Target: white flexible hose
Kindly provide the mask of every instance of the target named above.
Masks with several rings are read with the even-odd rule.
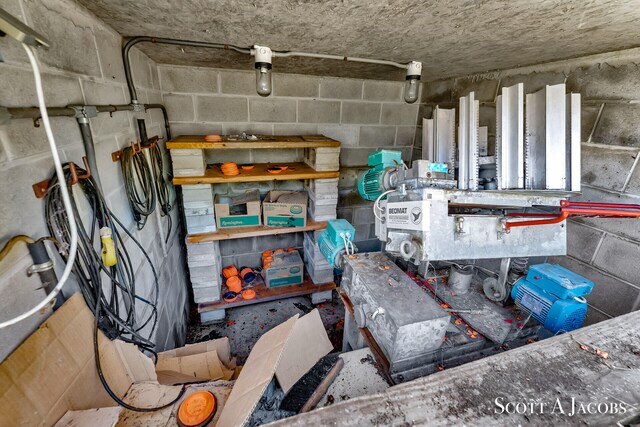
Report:
[[[62,166],[46,109],[40,73],[38,63],[32,48],[23,43],[23,46],[26,51],[33,69],[36,90],[41,117],[45,130],[51,151],[57,177],[59,182],[64,206],[68,216],[71,237],[69,254],[65,268],[55,288],[37,305],[30,310],[9,320],[0,323],[0,329],[17,323],[31,316],[39,311],[52,301],[60,291],[70,275],[76,257],[78,238],[77,228]]]
[[[377,210],[382,210],[379,206],[379,201],[386,195],[395,191],[397,190],[394,189],[386,191],[379,196],[378,197],[375,201],[373,207],[373,211],[375,218],[381,221],[383,221],[383,219],[382,218],[378,216]]]

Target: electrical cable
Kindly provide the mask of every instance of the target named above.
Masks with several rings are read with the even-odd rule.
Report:
[[[167,218],[168,228],[164,243],[167,243],[171,234],[172,228],[172,219],[170,213],[173,208],[168,181],[165,175],[165,170],[162,152],[157,143],[149,148],[149,153],[151,168],[154,179],[157,198],[157,202],[160,207],[160,215]]]
[[[41,302],[31,309],[9,320],[0,323],[0,329],[4,328],[19,322],[38,312],[52,301],[54,300],[68,279],[73,267],[77,252],[78,244],[78,231],[75,222],[75,218],[68,189],[65,187],[60,192],[62,203],[58,208],[70,216],[70,224],[68,230],[68,246],[69,244],[68,260],[61,276],[56,285],[53,289]],[[23,43],[23,46],[28,56],[33,70],[36,92],[42,121],[50,148],[55,169],[55,176],[60,179],[64,179],[64,175],[63,168],[58,153],[57,147],[49,119],[45,103],[39,67],[37,59],[31,47]]]
[[[79,232],[79,255],[73,265],[74,273],[87,304],[93,312],[95,317],[94,346],[96,368],[102,384],[109,395],[120,405],[132,411],[149,412],[165,408],[177,402],[185,392],[184,387],[174,401],[158,407],[148,408],[140,408],[127,404],[115,395],[103,375],[100,360],[98,341],[98,329],[102,330],[109,339],[119,339],[133,344],[155,355],[155,345],[150,339],[155,329],[158,318],[157,307],[159,288],[157,272],[148,254],[142,246],[108,207],[105,199],[92,177],[79,178],[76,195],[84,195],[92,213],[90,226],[86,227],[79,214],[75,196],[71,196],[71,204]],[[64,244],[69,239],[70,218],[60,209],[60,193],[62,188],[67,187],[71,188],[71,173],[69,164],[64,164],[65,180],[60,183],[55,176],[51,178],[50,188],[45,198],[45,215],[50,233]],[[153,298],[143,297],[137,294],[136,289],[134,265],[131,257],[124,243],[120,230],[124,232],[140,251],[150,266],[154,279]],[[117,255],[117,264],[108,268],[103,265],[97,237],[103,227],[110,227]],[[141,309],[142,316],[137,316],[137,302],[150,308],[150,313],[146,317]],[[112,282],[109,290],[103,283],[103,276]],[[143,336],[141,331],[149,325],[149,338]],[[76,166],[77,175],[87,175],[86,171]]]
[[[378,196],[374,203],[373,210],[374,215],[377,220],[383,221],[383,219],[377,215],[377,210],[383,211],[382,210],[379,206],[379,203],[382,198],[388,194],[393,192],[397,190],[394,189],[383,192],[380,196]]]
[[[141,148],[125,147],[121,152],[120,162],[124,181],[125,192],[134,218],[137,224],[138,230],[142,230],[146,224],[147,218],[155,209],[156,200],[153,176],[145,155]]]
[[[16,235],[9,240],[0,251],[0,262],[8,255],[16,244],[20,242],[24,242],[26,244],[31,244],[35,242],[31,237],[24,235]]]

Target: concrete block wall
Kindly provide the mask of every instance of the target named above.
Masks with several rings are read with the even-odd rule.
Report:
[[[568,91],[582,93],[582,195],[574,199],[585,201],[640,204],[640,130],[636,124],[640,108],[637,103],[640,98],[640,49],[634,49],[616,53],[592,56],[531,67],[521,68],[480,75],[430,82],[424,86],[420,117],[431,117],[432,108],[437,105],[447,108],[457,107],[458,98],[475,90],[476,98],[485,103],[480,109],[480,126],[488,126],[490,154],[495,154],[495,109],[492,103],[501,88],[523,82],[526,93],[532,93],[550,84],[566,83]],[[588,300],[591,307],[587,321],[591,323],[639,309],[640,303],[640,219],[573,219],[568,221],[568,256],[550,259],[594,281],[596,285]],[[421,158],[421,140],[416,139],[413,158]],[[606,100],[598,127],[593,127],[604,99]]]
[[[255,92],[255,74],[253,70],[231,71],[168,65],[159,65],[160,83],[164,102],[167,107],[173,133],[177,135],[218,133],[223,134],[253,133],[269,135],[304,134],[322,134],[342,141],[340,160],[341,166],[339,217],[352,221],[356,227],[356,241],[368,248],[378,248],[377,242],[373,241],[373,215],[359,213],[371,211],[372,204],[363,200],[355,193],[355,178],[367,163],[368,155],[379,148],[401,150],[406,161],[410,159],[416,133],[419,104],[406,104],[403,99],[404,81],[382,81],[283,74],[273,69],[273,93],[264,99]],[[302,161],[302,150],[255,150],[251,151],[207,151],[207,163],[234,161],[240,163],[276,161],[281,162]],[[236,240],[220,246],[226,263],[238,262],[237,256],[250,254],[259,263],[258,255],[262,250],[285,245],[278,242],[282,236],[275,239],[254,239],[252,248],[245,247],[248,243]],[[302,246],[302,235],[300,234],[286,244]],[[215,191],[228,191],[217,185]],[[233,250],[234,246],[248,252]],[[351,214],[355,211],[359,214],[355,217]]]
[[[75,104],[124,104],[129,102],[121,56],[122,37],[73,0],[4,0],[2,7],[49,38],[53,46],[48,50],[38,50],[47,107]],[[103,191],[109,206],[141,243],[151,257],[158,272],[160,288],[159,322],[154,338],[160,350],[183,344],[186,327],[188,299],[183,254],[180,248],[177,209],[173,213],[173,231],[168,243],[164,244],[168,221],[153,214],[142,231],[137,231],[126,200],[119,163],[112,163],[111,154],[137,138],[136,118],[146,119],[149,135],[163,135],[164,128],[161,110],[146,114],[123,112],[99,115],[90,121]],[[0,179],[4,183],[0,191],[0,247],[15,234],[26,234],[36,238],[48,235],[44,215],[43,200],[35,198],[31,187],[33,183],[52,177],[53,165],[43,127],[34,127],[32,120],[16,120],[0,128]],[[6,62],[0,64],[0,105],[6,107],[29,107],[37,104],[31,68],[23,48],[9,36],[0,39],[0,50]],[[30,257],[24,252],[19,262],[20,267],[14,275],[0,277],[0,295],[2,320],[33,306],[44,297],[43,291],[31,285],[30,292],[15,292],[13,286],[29,286],[24,272],[30,264]],[[84,151],[78,125],[75,118],[58,118],[50,118],[62,161],[72,161],[81,165]],[[133,71],[141,102],[158,104],[162,101],[156,64],[136,49],[133,53]],[[0,342],[0,360],[5,356],[42,321],[42,316],[2,331]],[[136,273],[136,289],[151,291],[153,280],[150,268],[143,263],[141,254],[132,242],[125,241],[138,269]],[[68,293],[74,289],[70,284],[62,290]]]

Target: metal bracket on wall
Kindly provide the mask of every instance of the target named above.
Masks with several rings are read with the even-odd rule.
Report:
[[[80,179],[85,179],[91,177],[91,171],[88,162],[86,155],[85,157],[84,155],[83,160],[86,172],[85,174],[78,174],[75,163],[71,162],[69,164],[69,168],[71,175],[71,185],[74,185],[78,183]],[[33,190],[36,198],[40,199],[45,197],[50,186],[50,181],[51,180],[47,179],[36,183],[31,186]]]
[[[159,136],[155,136],[148,139],[149,144],[143,145],[139,142],[131,142],[131,149],[133,149],[135,154],[142,152],[142,149],[149,148],[154,148],[157,144],[159,140]],[[121,159],[124,149],[123,150],[119,150],[111,153],[112,161],[117,163]]]

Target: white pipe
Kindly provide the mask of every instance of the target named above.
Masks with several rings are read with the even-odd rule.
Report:
[[[55,298],[66,282],[72,270],[77,251],[78,235],[77,228],[62,166],[58,153],[57,148],[49,120],[45,104],[40,72],[37,60],[31,47],[23,44],[29,58],[33,70],[38,101],[41,117],[45,130],[51,151],[54,164],[62,195],[63,203],[69,219],[69,223],[71,239],[68,259],[63,273],[54,289],[37,305],[30,310],[9,320],[0,323],[0,329],[17,323],[27,318],[41,310]]]
[[[411,63],[405,64],[393,61],[385,60],[371,59],[355,57],[350,57],[337,55],[290,51],[273,51],[273,57],[290,57],[294,56],[303,57],[307,57],[325,59],[340,60],[345,61],[367,63],[383,65],[387,65],[402,69],[407,69]]]

